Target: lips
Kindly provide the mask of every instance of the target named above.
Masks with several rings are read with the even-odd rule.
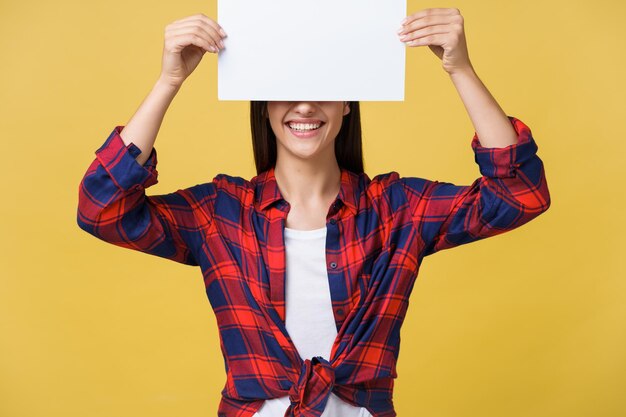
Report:
[[[292,122],[295,123],[301,123],[316,124],[320,123],[322,124],[326,123],[322,121],[322,120],[310,118],[303,118],[299,119],[291,119],[286,121],[287,124]]]
[[[289,122],[287,123],[285,123],[285,124],[293,136],[295,136],[299,138],[308,138],[316,136],[321,129],[325,124],[324,122],[321,122],[321,126],[316,129],[303,131],[300,131],[293,129],[289,126]],[[297,122],[300,123],[305,123],[303,122]],[[314,124],[310,122],[309,122],[307,123]]]

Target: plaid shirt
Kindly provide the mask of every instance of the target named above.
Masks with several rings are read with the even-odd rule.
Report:
[[[291,205],[281,197],[272,168],[248,180],[219,173],[212,181],[167,194],[147,196],[144,190],[157,182],[157,156],[154,147],[144,166],[135,161],[141,150],[131,143],[126,147],[119,134],[124,126],[117,126],[100,148],[80,183],[77,219],[80,228],[109,243],[201,268],[208,298],[217,320],[226,374],[226,380],[218,410],[220,417],[251,417],[262,405],[264,400],[289,395],[291,402],[285,416],[320,417],[331,391],[351,405],[366,407],[374,417],[395,417],[392,395],[400,342],[400,331],[422,259],[436,252],[516,229],[548,209],[550,201],[543,165],[530,130],[521,120],[508,116],[518,135],[518,143],[502,148],[482,148],[476,133],[470,143],[482,176],[467,187],[415,177],[402,177],[395,171],[373,177],[341,169],[341,189],[326,215],[326,258],[333,313],[338,333],[329,357],[301,358],[285,327],[285,269],[284,224]]]

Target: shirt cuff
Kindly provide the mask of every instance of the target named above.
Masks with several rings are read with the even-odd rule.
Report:
[[[158,173],[156,169],[157,159],[156,150],[154,146],[146,162],[142,165],[137,162],[136,157],[141,153],[141,149],[131,142],[127,147],[119,134],[125,126],[116,126],[102,146],[95,153],[97,158],[102,166],[107,172],[115,184],[123,190],[146,188],[158,182]]]
[[[480,171],[483,176],[498,178],[511,178],[516,176],[516,171],[525,163],[535,157],[538,148],[532,136],[530,128],[520,120],[511,116],[507,116],[517,134],[518,143],[501,148],[491,148],[483,147],[480,143],[476,131],[471,143],[471,146],[475,154],[475,160],[479,167]]]

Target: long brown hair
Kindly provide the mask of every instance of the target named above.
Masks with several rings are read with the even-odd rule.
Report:
[[[363,162],[360,112],[359,101],[349,102],[350,112],[343,117],[341,128],[335,140],[335,155],[339,166],[356,173],[364,173]],[[250,101],[250,119],[254,156],[257,175],[276,165],[277,151],[276,138],[267,116],[267,101]]]

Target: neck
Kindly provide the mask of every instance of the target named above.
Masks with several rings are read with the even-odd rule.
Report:
[[[285,199],[291,204],[306,205],[314,201],[324,201],[333,200],[338,195],[341,184],[341,170],[335,158],[327,158],[322,161],[316,161],[316,163],[294,159],[283,160],[277,159],[274,172],[279,190]]]

